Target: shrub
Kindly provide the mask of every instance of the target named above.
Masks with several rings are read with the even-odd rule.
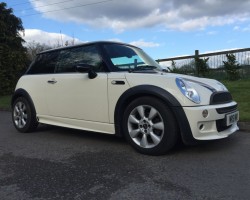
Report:
[[[240,77],[239,71],[240,67],[236,60],[236,59],[235,55],[231,54],[227,54],[226,57],[227,57],[227,61],[223,61],[225,69],[226,72],[229,80],[234,81],[239,79]]]

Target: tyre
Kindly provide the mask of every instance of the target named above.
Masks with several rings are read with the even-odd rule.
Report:
[[[142,97],[135,100],[129,104],[125,110],[122,124],[124,132],[125,137],[130,144],[138,151],[141,153],[151,155],[160,155],[164,154],[172,148],[173,148],[176,143],[178,136],[178,129],[176,121],[174,116],[171,110],[160,100],[156,98],[150,97]]]
[[[18,97],[14,102],[12,109],[12,117],[13,123],[15,127],[19,132],[23,132],[23,133],[27,132],[31,132],[35,130],[37,128],[38,124],[38,122],[36,118],[36,114],[34,106],[24,97]]]

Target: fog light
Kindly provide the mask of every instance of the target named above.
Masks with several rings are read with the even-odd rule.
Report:
[[[202,112],[202,116],[205,118],[207,118],[208,114],[208,110],[203,110]]]

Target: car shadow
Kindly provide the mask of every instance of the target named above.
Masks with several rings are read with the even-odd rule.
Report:
[[[204,141],[197,141],[197,144],[193,145],[186,145],[181,142],[177,143],[177,144],[173,150],[168,153],[173,154],[183,152],[198,152],[200,153],[217,152],[224,150],[223,151],[228,149],[232,149],[239,144],[239,137],[237,137],[237,133],[236,135],[232,135],[226,138],[216,140]]]
[[[37,127],[36,133],[43,133],[56,134],[65,136],[70,137],[68,136],[75,137],[84,139],[88,139],[102,141],[108,141],[113,142],[111,141],[122,143],[126,143],[125,139],[122,137],[118,137],[113,134],[108,134],[90,131],[81,130],[68,128],[50,125],[43,124],[39,124],[38,129]]]
[[[51,134],[61,135],[65,137],[70,137],[77,138],[85,140],[87,139],[93,141],[99,142],[120,144],[129,146],[126,141],[124,137],[118,137],[114,135],[106,134],[95,132],[80,130],[61,127],[41,124],[41,125],[37,128],[36,133]],[[239,145],[240,140],[237,136],[237,133],[226,138],[218,140],[204,141],[198,141],[197,144],[193,145],[186,145],[184,144],[180,141],[176,144],[174,148],[164,155],[170,155],[190,153],[203,153],[223,151],[227,149],[231,149],[238,145]]]

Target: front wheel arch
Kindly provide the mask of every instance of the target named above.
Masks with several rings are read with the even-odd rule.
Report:
[[[178,123],[178,127],[180,131],[182,141],[186,144],[196,144],[196,141],[193,136],[191,130],[188,120],[183,109],[181,105],[175,97],[170,93],[164,89],[156,86],[150,85],[139,85],[141,86],[136,86],[129,89],[124,92],[120,97],[117,102],[115,109],[114,117],[115,127],[115,134],[119,137],[123,137],[124,133],[123,134],[122,126],[123,114],[126,108],[129,104],[131,102],[137,98],[144,97],[142,96],[147,96],[156,98],[160,100],[169,107]]]
[[[154,97],[144,96],[134,100],[129,104],[125,110],[123,117],[122,126],[124,131],[124,135],[126,139],[135,149],[141,153],[151,155],[160,155],[164,154],[175,146],[176,143],[179,136],[179,133],[176,120],[172,112],[166,104],[162,101]]]

